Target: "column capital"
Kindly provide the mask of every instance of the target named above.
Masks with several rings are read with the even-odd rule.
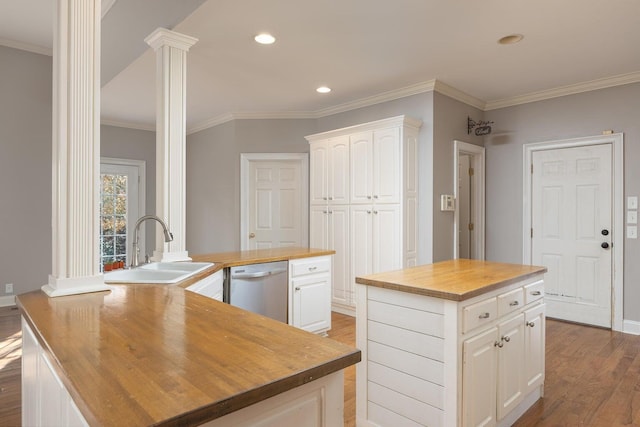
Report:
[[[180,49],[186,51],[199,40],[196,38],[179,33],[160,27],[147,36],[144,41],[155,50],[156,50],[164,46],[168,46]]]

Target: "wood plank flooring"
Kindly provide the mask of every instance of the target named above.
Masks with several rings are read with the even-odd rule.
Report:
[[[545,390],[545,397],[531,408],[514,426],[518,427],[541,426],[589,426],[593,427],[628,426],[640,426],[640,337],[547,319],[547,364]],[[20,375],[21,350],[20,320],[18,310],[3,306],[0,310],[0,426],[19,426],[21,406]],[[355,346],[355,319],[333,312],[333,327],[329,334],[332,339]],[[355,427],[355,367],[349,367],[345,373],[345,427]]]

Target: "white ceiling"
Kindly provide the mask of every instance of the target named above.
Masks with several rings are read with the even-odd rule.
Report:
[[[268,0],[208,0],[188,16],[203,0],[192,0],[180,10],[169,11],[181,21],[172,23],[165,12],[181,0],[118,0],[103,20],[103,62],[118,63],[115,71],[102,74],[115,76],[102,84],[102,113],[103,121],[152,128],[155,121],[155,53],[140,40],[159,25],[200,39],[188,54],[187,108],[188,128],[194,130],[235,117],[317,117],[373,100],[432,87],[434,79],[467,94],[476,105],[489,107],[591,88],[640,80],[640,0],[448,0]],[[0,7],[0,39],[51,47],[51,0],[3,1]],[[268,30],[278,39],[274,45],[264,47],[253,42],[254,34]],[[496,40],[511,33],[522,33],[525,39],[517,45],[500,46]],[[334,91],[324,95],[314,92],[319,85],[329,85]],[[106,48],[112,34],[117,34],[120,41]]]

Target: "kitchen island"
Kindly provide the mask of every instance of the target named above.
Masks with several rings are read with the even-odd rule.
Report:
[[[461,426],[510,426],[543,394],[544,377],[544,267],[459,259],[356,278],[357,299],[356,344],[362,351],[362,362],[357,365],[356,417],[358,426],[381,426],[404,425],[438,427]]]
[[[282,425],[342,426],[343,394],[343,369],[360,361],[360,352],[356,349],[185,290],[182,285],[124,284],[111,286],[112,291],[52,298],[39,291],[22,294],[16,300],[23,317],[23,424],[28,425],[48,424],[75,425],[134,426],[151,425],[203,425],[219,426]],[[220,269],[220,264],[201,274],[211,274]],[[45,414],[46,420],[33,418]]]

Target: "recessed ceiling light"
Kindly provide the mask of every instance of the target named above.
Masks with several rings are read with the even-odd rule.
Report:
[[[275,37],[274,37],[270,34],[266,33],[257,34],[254,38],[255,41],[261,44],[273,44],[275,41]]]
[[[514,44],[520,42],[524,37],[523,35],[519,34],[511,34],[513,35],[508,35],[503,37],[498,40],[498,43],[503,45]]]
[[[319,93],[329,93],[331,90],[332,89],[326,86],[322,86],[320,87],[319,87],[315,90]]]

